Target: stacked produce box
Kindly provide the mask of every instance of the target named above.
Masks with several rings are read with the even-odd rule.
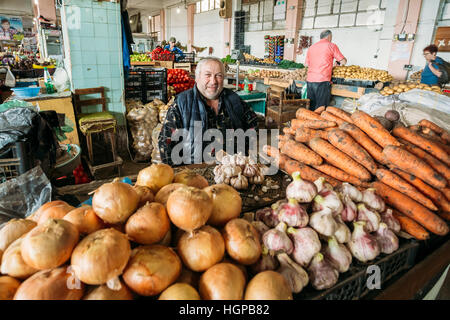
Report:
[[[173,87],[175,91],[176,95],[177,94],[193,87],[195,83],[194,79],[190,77],[190,75],[188,71],[181,69],[168,69],[167,72],[167,83]]]
[[[267,58],[271,59],[276,63],[278,63],[282,61],[284,56],[284,36],[277,36],[271,37],[270,35],[266,35],[264,38],[265,44],[265,58]]]

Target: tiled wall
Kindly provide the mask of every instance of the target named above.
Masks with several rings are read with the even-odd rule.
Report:
[[[100,2],[89,0],[65,0],[62,13],[63,25],[63,32],[66,49],[66,64],[72,79],[72,90],[104,86],[106,94],[108,110],[114,113],[120,124],[124,124],[124,116],[125,108],[123,98],[124,87],[123,74],[120,3]],[[87,107],[84,112],[93,112],[100,111],[101,107]]]

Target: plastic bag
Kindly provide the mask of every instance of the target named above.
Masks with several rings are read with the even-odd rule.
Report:
[[[58,92],[62,92],[66,91],[70,89],[70,82],[69,77],[65,69],[61,67],[57,67],[53,75],[53,83],[57,91]]]
[[[414,89],[407,92],[399,94],[399,97],[401,100],[415,105],[422,105],[428,107],[432,107],[440,111],[450,114],[450,98],[445,95],[430,91],[417,89]]]
[[[308,99],[307,96],[307,84],[306,82],[302,89],[301,94],[301,99]]]
[[[8,87],[12,88],[15,87],[16,83],[15,77],[14,76],[12,72],[11,72],[9,68],[8,68],[6,73],[6,77],[4,83],[5,86]]]

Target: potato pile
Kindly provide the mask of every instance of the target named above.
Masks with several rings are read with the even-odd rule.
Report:
[[[279,78],[285,73],[280,71],[274,70],[259,69],[253,70],[251,69],[247,71],[247,75],[252,77],[261,78]]]
[[[421,79],[422,71],[423,70],[418,70],[420,71],[414,72],[415,73],[411,74],[410,79],[413,80],[419,80]]]
[[[333,72],[332,76],[336,78],[354,79],[363,80],[368,80],[385,82],[389,82],[393,80],[393,78],[387,71],[370,68],[361,68],[360,66],[352,65],[350,66],[337,66],[333,68]]]
[[[285,80],[293,80],[306,81],[308,68],[306,66],[305,68],[299,69],[297,69],[293,71],[283,73],[283,74],[280,78],[280,79]]]
[[[380,94],[384,96],[388,96],[394,94],[399,94],[405,92],[407,92],[413,89],[419,89],[436,92],[437,93],[442,94],[442,89],[438,86],[430,86],[425,84],[417,83],[413,83],[409,82],[411,83],[407,83],[391,84],[391,85],[384,88],[380,91]]]

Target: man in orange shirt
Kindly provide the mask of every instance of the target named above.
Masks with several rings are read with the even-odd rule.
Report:
[[[336,60],[341,66],[345,65],[347,61],[340,51],[337,45],[331,42],[332,40],[332,34],[330,30],[325,30],[320,35],[321,40],[310,47],[308,50],[305,63],[308,67],[307,82],[307,95],[309,100],[310,98],[311,109],[314,110],[321,106],[325,106],[329,105],[331,98],[331,81],[333,65],[333,61]]]

